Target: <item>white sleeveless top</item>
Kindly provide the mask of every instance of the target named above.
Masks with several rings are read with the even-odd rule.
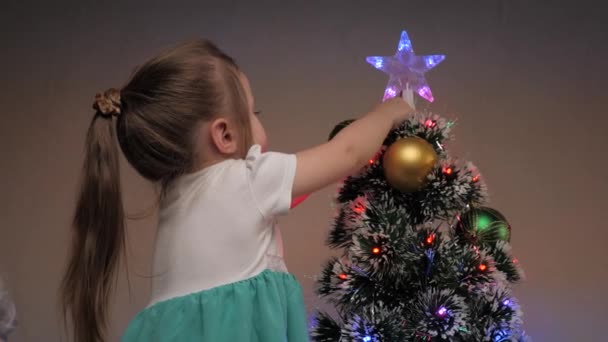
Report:
[[[245,160],[230,159],[191,174],[184,175],[173,182],[161,206],[153,264],[152,292],[149,306],[164,300],[193,293],[253,277],[266,269],[287,271],[283,261],[283,251],[280,231],[276,223],[276,216],[287,214],[290,208],[296,165],[296,155],[272,152],[262,153],[259,145],[252,145]]]

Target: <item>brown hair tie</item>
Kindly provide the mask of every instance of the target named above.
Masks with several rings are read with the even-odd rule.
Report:
[[[98,92],[95,97],[95,101],[93,105],[93,108],[102,114],[108,116],[117,116],[121,114],[121,100],[120,91],[114,88],[110,88],[102,94]]]

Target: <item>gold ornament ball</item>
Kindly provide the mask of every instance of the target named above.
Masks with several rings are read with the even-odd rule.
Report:
[[[404,192],[414,192],[419,190],[425,184],[427,177],[434,167],[438,159],[437,154],[432,145],[426,140],[415,136],[400,139],[391,144],[385,153],[383,159],[384,172],[387,182],[393,187]]]

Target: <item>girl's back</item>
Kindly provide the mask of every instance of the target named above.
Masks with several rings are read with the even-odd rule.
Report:
[[[254,145],[249,151],[245,160],[232,159],[216,164],[198,172],[180,177],[171,185],[160,211],[153,271],[154,276],[151,304],[175,297],[251,278],[267,269],[286,271],[282,258],[283,254],[280,233],[273,217],[287,213],[291,200],[291,188],[295,172],[295,156],[277,153],[260,153],[260,145]]]
[[[288,274],[283,260],[280,232],[275,225],[275,216],[286,213],[291,202],[291,192],[295,171],[295,156],[276,153],[260,154],[260,145],[253,145],[245,160],[227,160],[195,173],[180,177],[170,186],[159,215],[159,229],[156,243],[152,297],[150,305],[134,319],[123,337],[123,341],[260,341],[307,341],[306,320],[300,285],[293,276]]]

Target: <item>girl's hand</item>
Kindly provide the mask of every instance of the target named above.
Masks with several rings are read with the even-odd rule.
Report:
[[[373,111],[388,116],[393,124],[393,127],[398,127],[408,116],[414,109],[404,100],[400,94],[399,96],[389,99],[377,105]]]

